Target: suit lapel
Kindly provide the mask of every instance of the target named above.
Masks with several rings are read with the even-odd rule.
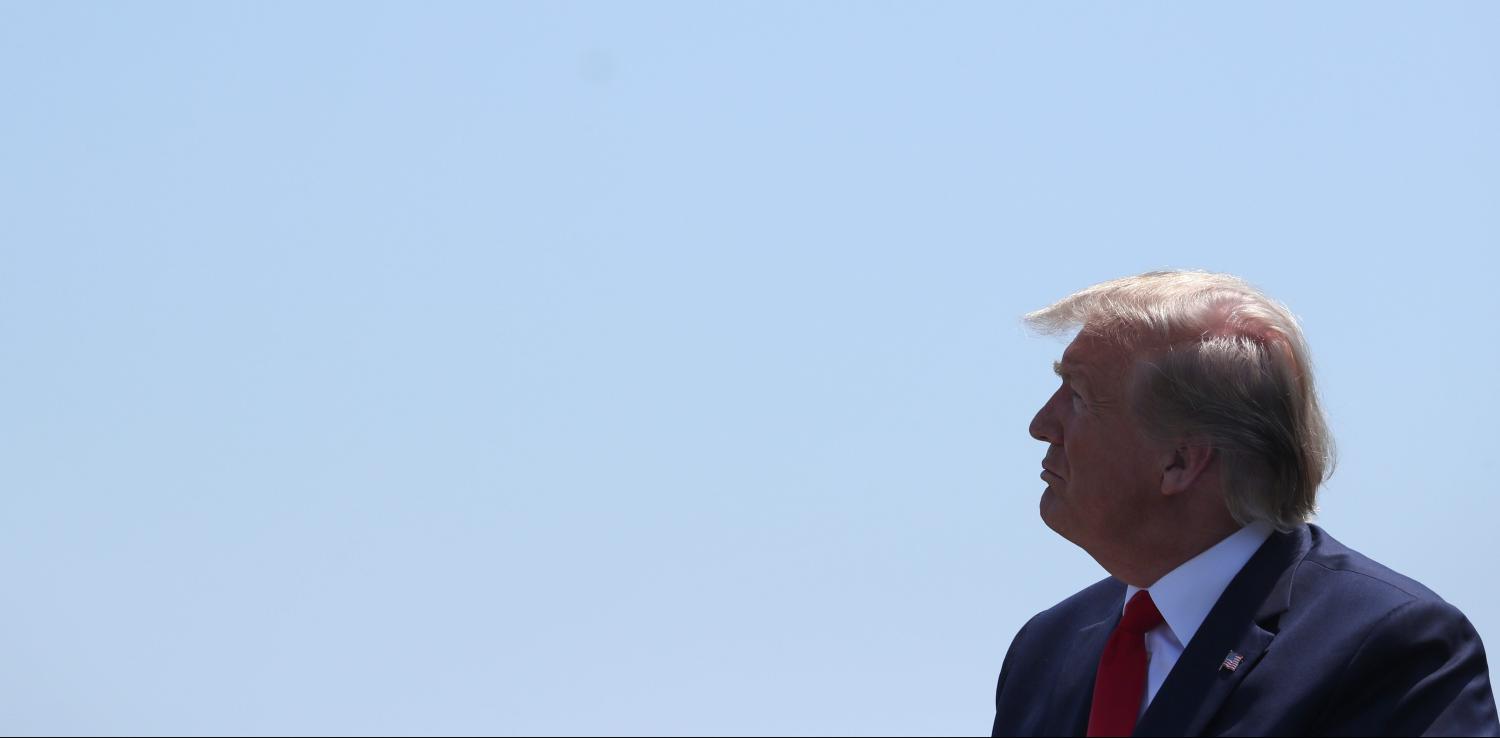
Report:
[[[1227,587],[1178,660],[1136,728],[1136,735],[1199,735],[1240,682],[1254,668],[1273,640],[1279,615],[1287,609],[1292,571],[1308,551],[1309,535],[1306,525],[1288,534],[1273,534]],[[1224,664],[1235,655],[1241,657],[1231,669]]]
[[[1122,617],[1124,602],[1124,586],[1120,585],[1120,596],[1114,602],[1108,617],[1079,631],[1073,639],[1062,667],[1057,673],[1062,675],[1052,692],[1052,707],[1048,712],[1055,721],[1044,734],[1051,735],[1082,735],[1086,733],[1095,679],[1100,658],[1110,635]]]

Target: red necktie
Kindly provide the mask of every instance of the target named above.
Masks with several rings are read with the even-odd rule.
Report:
[[[1122,619],[1111,635],[1103,651],[1097,672],[1087,732],[1087,736],[1129,736],[1133,732],[1145,692],[1148,660],[1144,640],[1145,633],[1165,622],[1147,591],[1141,590],[1135,594],[1127,605]]]

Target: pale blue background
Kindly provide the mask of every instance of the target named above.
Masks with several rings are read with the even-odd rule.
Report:
[[[1497,560],[1497,247],[1500,243],[1500,6],[1492,3],[1081,4],[756,3],[9,3],[0,8],[0,729],[7,733],[988,733],[994,680],[1010,638],[1028,617],[1103,574],[1036,519],[1042,446],[1025,435],[1063,343],[1025,335],[1017,316],[1095,281],[1167,266],[1233,271],[1261,285],[1304,317],[1342,454],[1320,521],[1345,542],[1433,586],[1500,648]]]

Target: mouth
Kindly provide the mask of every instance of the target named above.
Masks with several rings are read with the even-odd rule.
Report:
[[[1040,476],[1044,480],[1051,477],[1061,481],[1063,477],[1050,469],[1049,469],[1044,466]]]

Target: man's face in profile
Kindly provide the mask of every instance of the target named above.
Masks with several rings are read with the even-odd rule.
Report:
[[[1154,463],[1157,452],[1145,438],[1133,418],[1125,392],[1125,378],[1134,358],[1123,348],[1083,332],[1068,346],[1056,368],[1063,383],[1031,420],[1030,435],[1049,444],[1044,460],[1042,478],[1048,483],[1040,501],[1040,515],[1051,529],[1088,551],[1097,550],[1112,534],[1128,528],[1147,513],[1149,503],[1160,490],[1161,475]]]

